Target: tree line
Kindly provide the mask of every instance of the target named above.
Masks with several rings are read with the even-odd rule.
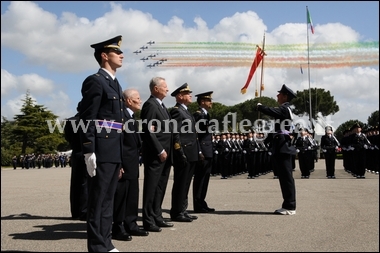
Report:
[[[64,137],[64,133],[60,133],[57,128],[51,133],[47,124],[47,120],[56,121],[59,117],[50,111],[47,107],[38,104],[32,98],[28,89],[26,94],[19,114],[15,115],[12,121],[2,116],[1,129],[1,166],[11,166],[13,156],[30,153],[39,154],[57,153],[70,150],[70,146]],[[209,112],[214,120],[215,118],[220,124],[228,113],[236,113],[236,118],[237,122],[247,119],[253,122],[258,119],[268,120],[272,119],[265,115],[261,115],[255,108],[257,103],[261,103],[268,106],[277,106],[277,101],[272,98],[263,96],[247,100],[244,102],[231,106],[227,106],[218,102],[214,102],[212,108]],[[316,114],[321,113],[324,117],[339,111],[339,107],[330,92],[323,89],[318,88],[311,89],[312,119],[316,119]],[[293,107],[293,113],[299,117],[309,115],[309,89],[296,92],[297,98],[292,101]],[[335,131],[335,134],[339,140],[343,135],[343,131],[350,128],[355,123],[359,123],[365,127],[376,126],[379,124],[379,111],[377,110],[368,116],[368,121],[364,123],[354,119],[350,119],[339,126]],[[198,108],[198,104],[194,102],[188,106],[191,112],[195,112]],[[136,112],[135,117],[140,120],[140,112]],[[231,125],[228,125],[229,131],[237,128]],[[215,129],[220,132],[223,129]]]

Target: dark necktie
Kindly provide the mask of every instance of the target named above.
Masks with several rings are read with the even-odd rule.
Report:
[[[132,120],[133,130],[136,132],[138,132],[138,128],[136,123],[137,123],[135,119],[134,114],[131,115]]]
[[[170,116],[168,111],[163,102],[162,105],[161,103],[164,112],[166,116],[170,119]]]
[[[116,90],[120,93],[120,85],[116,77],[114,80]]]

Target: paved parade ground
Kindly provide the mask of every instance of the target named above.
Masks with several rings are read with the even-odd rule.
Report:
[[[216,209],[215,213],[196,214],[199,218],[190,223],[174,222],[173,228],[163,228],[161,233],[150,232],[148,237],[133,236],[132,242],[112,241],[119,251],[128,252],[268,252],[379,252],[379,175],[366,172],[366,179],[356,179],[342,169],[342,159],[336,162],[336,179],[327,179],[323,159],[316,162],[316,168],[309,179],[301,179],[298,163],[294,176],[296,183],[297,213],[293,216],[274,215],[273,211],[281,207],[282,199],[278,180],[270,173],[254,179],[247,179],[247,173],[222,181],[219,176],[211,178],[207,199],[209,206]],[[58,252],[86,252],[86,222],[70,219],[69,190],[71,167],[43,169],[23,169],[1,168],[1,251]],[[164,217],[168,219],[171,200],[171,190],[173,181],[171,175],[163,205]],[[143,167],[140,167],[140,182],[139,225],[141,225],[141,206],[143,175]],[[192,189],[190,189],[188,210],[192,211]]]

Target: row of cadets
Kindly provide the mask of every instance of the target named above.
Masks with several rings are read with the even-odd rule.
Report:
[[[367,150],[367,161],[366,159],[367,165],[367,172],[373,173],[375,174],[379,174],[379,154],[378,156],[379,150],[379,131],[378,126],[374,126],[376,127],[371,127],[364,131],[366,136],[368,140],[371,144],[369,148]]]
[[[343,161],[344,169],[353,176],[359,179],[364,179],[368,164],[367,160],[371,158],[368,155],[368,149],[376,149],[376,147],[369,141],[364,133],[362,133],[362,127],[359,123],[355,123],[349,130],[344,130],[344,136],[341,141],[342,145],[343,157]]]

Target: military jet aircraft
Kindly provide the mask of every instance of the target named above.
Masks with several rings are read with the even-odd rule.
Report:
[[[146,66],[150,68],[155,67],[155,64],[150,64]]]
[[[150,41],[146,43],[150,45],[151,45],[155,43],[155,41],[150,40]]]
[[[156,56],[154,53],[154,55],[150,54],[148,57],[152,58]]]
[[[144,60],[149,60],[149,58],[148,57],[144,57],[139,60],[142,60],[144,62],[146,61]]]
[[[148,46],[143,46],[139,48],[143,50],[148,49]]]
[[[141,50],[137,50],[132,53],[135,53],[137,55],[139,53],[141,53]]]

